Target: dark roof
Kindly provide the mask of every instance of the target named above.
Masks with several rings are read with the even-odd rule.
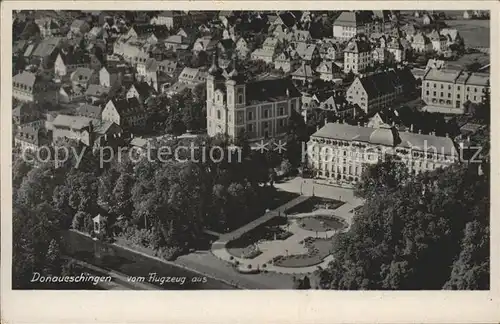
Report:
[[[378,97],[395,92],[395,88],[398,86],[403,86],[403,91],[413,86],[415,79],[413,75],[409,69],[405,68],[406,69],[391,70],[369,75],[364,77],[360,77],[359,79],[363,87],[367,93],[368,97]]]
[[[292,27],[295,25],[296,21],[296,19],[293,13],[289,12],[284,12],[286,13],[281,13],[279,16],[281,19],[284,25],[288,27]]]
[[[252,104],[255,102],[270,102],[284,100],[288,98],[299,97],[301,96],[301,94],[294,85],[291,80],[287,78],[288,79],[279,79],[261,80],[252,82],[246,85],[246,98],[248,103]]]
[[[136,98],[132,98],[130,99],[113,99],[111,100],[113,103],[118,113],[122,116],[128,116],[136,114],[134,113],[142,112],[143,110],[139,102]]]
[[[132,27],[139,37],[148,37],[152,34],[154,34],[157,38],[161,38],[165,37],[169,35],[169,31],[167,26],[159,25],[143,24],[139,24]]]
[[[155,90],[146,82],[135,82],[133,85],[139,94],[139,96],[144,99],[145,99],[149,97],[154,94]]]
[[[80,50],[75,51],[67,53],[61,52],[60,51],[60,55],[64,63],[67,65],[85,64],[89,64],[90,62],[90,56],[86,53]]]

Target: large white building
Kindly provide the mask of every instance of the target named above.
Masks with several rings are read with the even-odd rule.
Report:
[[[226,134],[231,137],[237,136],[244,130],[251,140],[275,137],[285,133],[287,121],[293,110],[299,111],[301,94],[295,87],[290,79],[271,79],[255,81],[248,83],[244,82],[242,76],[239,72],[234,61],[226,70],[220,69],[215,58],[207,78],[207,129],[209,137],[218,134]]]
[[[471,73],[463,71],[450,70],[446,69],[429,69],[422,78],[422,91],[421,95],[422,99],[428,106],[425,107],[427,111],[433,112],[463,114],[465,111],[464,103],[481,103],[483,99],[485,92],[489,91],[489,74],[483,73]]]
[[[383,124],[376,128],[357,126],[335,123],[328,123],[313,134],[307,145],[307,158],[308,164],[317,177],[330,180],[339,184],[346,184],[351,185],[359,181],[366,165],[375,164],[381,160],[396,155],[407,167],[410,173],[416,175],[420,173],[447,166],[460,160],[454,143],[450,138],[406,132],[398,132],[396,128]]]

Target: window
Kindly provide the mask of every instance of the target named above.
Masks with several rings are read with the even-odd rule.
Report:
[[[477,92],[477,88],[474,88],[474,92]]]
[[[460,94],[457,94],[457,99],[461,98],[460,97]]]
[[[247,128],[248,132],[253,132],[253,126],[254,125],[250,124],[246,126],[248,127]]]
[[[451,90],[451,85],[448,85],[448,90]]]
[[[460,86],[457,86],[457,90],[460,90]]]
[[[264,112],[264,118],[268,118],[269,117],[268,114],[269,116],[268,110],[269,109],[265,109]]]
[[[426,93],[427,97],[429,95],[429,91],[427,89]]]
[[[220,110],[217,110],[217,118],[220,119],[221,119],[221,114]]]
[[[442,83],[441,85],[441,89],[444,89],[444,85]]]
[[[248,114],[248,118],[246,119],[250,120],[253,120],[253,115],[251,111],[249,111]]]
[[[238,104],[243,104],[243,95],[239,94],[241,95],[238,95]]]
[[[279,115],[282,116],[284,115],[284,109],[285,108],[281,107],[279,109]]]
[[[436,88],[436,83],[435,84],[434,82],[433,87]]]
[[[476,98],[478,97],[474,96],[474,101],[478,100]]]
[[[451,93],[448,93],[448,98],[451,98]]]
[[[436,96],[436,91],[434,91],[433,94],[433,96]]]
[[[268,128],[268,122],[263,122],[263,128],[266,129]]]

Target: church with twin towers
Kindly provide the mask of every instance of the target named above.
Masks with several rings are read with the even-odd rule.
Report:
[[[281,136],[285,133],[288,120],[294,110],[299,114],[301,94],[294,85],[291,79],[282,78],[247,80],[239,68],[238,61],[234,57],[226,69],[222,69],[218,64],[217,53],[213,58],[213,63],[209,69],[206,83],[207,91],[207,131],[209,136],[214,136],[218,134],[224,134],[234,138],[243,132],[247,134],[249,140],[254,141]]]

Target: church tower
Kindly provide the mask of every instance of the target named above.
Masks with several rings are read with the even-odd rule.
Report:
[[[219,133],[227,133],[226,128],[227,126],[224,99],[224,95],[221,96],[220,84],[224,81],[222,74],[222,70],[218,65],[218,54],[216,50],[213,56],[213,61],[211,66],[208,71],[206,86],[207,94],[207,132],[209,136],[214,136]]]
[[[240,130],[245,128],[244,119],[246,102],[245,93],[245,85],[243,75],[239,70],[238,62],[236,55],[233,55],[232,61],[226,72],[226,78],[225,85],[227,96],[228,131],[228,135],[233,137],[237,136]]]

